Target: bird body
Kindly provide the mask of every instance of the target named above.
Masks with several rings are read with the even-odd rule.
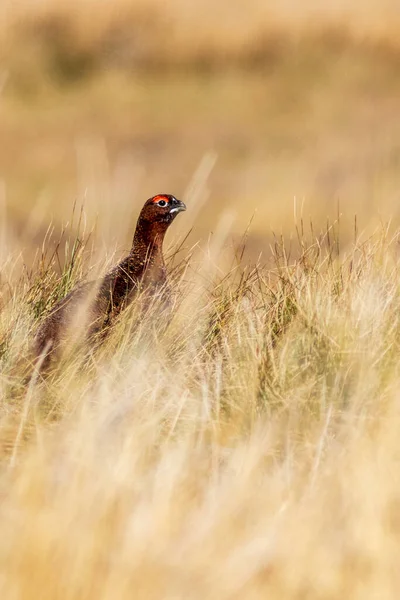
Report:
[[[122,310],[131,303],[139,290],[146,290],[153,294],[166,286],[167,278],[162,248],[166,231],[178,213],[186,209],[185,204],[171,195],[162,194],[150,198],[144,205],[139,216],[130,253],[99,281],[92,281],[78,285],[66,296],[57,302],[40,326],[36,335],[34,349],[36,358],[41,361],[41,369],[49,366],[52,358],[73,325],[78,337],[91,338],[96,334],[103,332],[111,325]]]

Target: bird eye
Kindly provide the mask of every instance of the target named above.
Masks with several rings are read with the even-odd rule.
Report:
[[[165,200],[159,200],[157,204],[161,207],[165,207],[167,203],[166,202]]]

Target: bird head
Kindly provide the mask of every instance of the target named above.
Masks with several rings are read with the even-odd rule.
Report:
[[[159,194],[147,200],[141,212],[140,217],[141,220],[153,223],[158,223],[161,225],[168,226],[175,218],[179,212],[186,210],[186,205],[181,201],[176,199],[173,195],[165,194]]]

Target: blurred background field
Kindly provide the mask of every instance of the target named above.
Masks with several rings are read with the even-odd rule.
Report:
[[[360,230],[372,230],[379,222],[398,219],[400,212],[400,12],[398,2],[259,2],[196,2],[149,0],[99,0],[65,1],[24,0],[1,3],[0,124],[0,163],[2,219],[7,221],[8,248],[12,242],[29,263],[52,221],[57,231],[71,216],[73,203],[83,204],[89,228],[97,222],[96,239],[104,247],[128,248],[137,211],[145,198],[162,191],[184,198],[190,209],[177,227],[177,238],[193,227],[187,244],[205,241],[228,210],[232,220],[232,237],[241,236],[253,216],[248,242],[249,257],[254,258],[262,251],[268,254],[272,231],[288,234],[294,230],[294,212],[321,229],[340,214],[342,243],[352,239],[356,213]]]

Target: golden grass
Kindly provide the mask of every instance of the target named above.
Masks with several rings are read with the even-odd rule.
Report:
[[[26,353],[40,290],[55,290],[60,282],[46,283],[51,271],[37,273],[36,284],[20,282],[19,295],[3,312],[2,399],[0,426],[1,453],[0,561],[2,598],[194,598],[395,598],[398,584],[396,549],[400,541],[398,463],[399,314],[400,304],[398,234],[390,238],[385,230],[339,257],[337,227],[311,244],[300,233],[301,259],[289,262],[283,246],[277,242],[274,269],[236,267],[229,271],[214,271],[218,247],[211,248],[208,262],[189,261],[178,278],[178,300],[170,327],[158,334],[154,310],[140,326],[134,311],[125,315],[104,348],[88,357],[76,355],[43,382],[32,380],[28,387],[21,384],[21,356]],[[82,270],[82,253],[75,256],[76,277]]]
[[[398,208],[400,140],[397,15],[391,2],[319,3],[200,3],[120,0],[85,2],[6,2],[1,5],[0,139],[0,234],[1,294],[0,319],[0,599],[235,599],[397,599],[399,584],[397,549],[400,543],[399,360],[400,309]],[[176,222],[167,247],[177,297],[169,328],[161,329],[155,304],[142,321],[136,305],[124,315],[102,349],[76,349],[44,380],[32,372],[29,349],[39,318],[82,277],[95,277],[129,248],[135,216],[144,199],[157,192],[172,192],[186,201],[189,210]]]

